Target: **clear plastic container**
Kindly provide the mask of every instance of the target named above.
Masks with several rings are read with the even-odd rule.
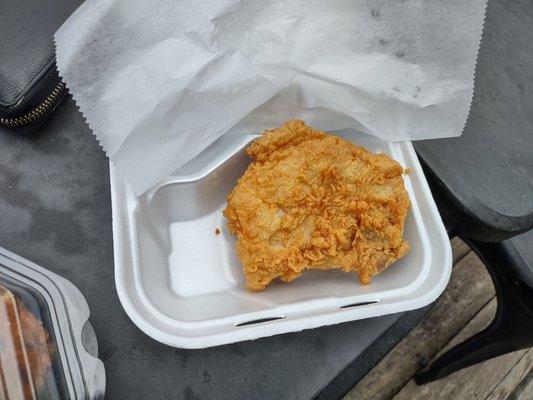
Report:
[[[87,304],[81,293],[67,280],[11,253],[0,247],[0,400],[21,400],[98,399],[103,398],[105,387],[105,375],[103,363],[95,357],[97,350],[96,337],[88,320],[89,312]]]

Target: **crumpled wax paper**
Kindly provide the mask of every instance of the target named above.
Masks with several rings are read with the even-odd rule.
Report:
[[[90,126],[112,161],[139,195],[166,177],[223,134],[258,133],[299,117],[317,129],[332,130],[351,127],[391,141],[435,138],[460,135],[467,117],[472,96],[475,64],[482,31],[486,0],[179,0],[167,1],[87,0],[64,24],[55,35],[59,71]]]

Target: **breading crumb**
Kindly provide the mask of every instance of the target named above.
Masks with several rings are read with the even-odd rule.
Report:
[[[220,230],[221,229],[217,228],[215,230],[215,235],[219,235],[220,234]]]

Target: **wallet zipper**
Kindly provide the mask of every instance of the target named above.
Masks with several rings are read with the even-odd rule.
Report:
[[[18,117],[4,118],[0,118],[0,124],[9,127],[21,127],[32,123],[38,120],[45,115],[52,109],[54,108],[57,103],[61,98],[61,95],[65,89],[65,84],[62,82],[58,82],[54,87],[50,93],[40,104],[29,111]]]

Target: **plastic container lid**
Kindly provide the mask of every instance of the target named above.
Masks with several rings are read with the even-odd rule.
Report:
[[[79,399],[102,399],[105,388],[105,376],[103,363],[94,356],[97,351],[96,337],[88,320],[89,312],[87,304],[81,293],[67,280],[11,253],[0,247],[0,400],[27,399],[34,400]]]

